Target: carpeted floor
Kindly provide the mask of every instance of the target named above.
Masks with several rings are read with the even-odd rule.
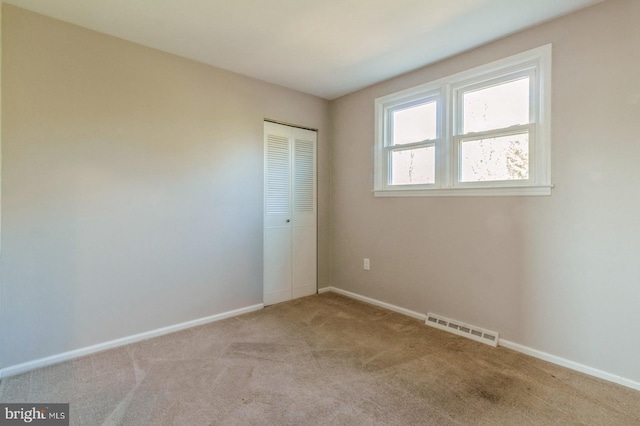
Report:
[[[72,425],[384,425],[453,424],[512,425],[539,424],[640,425],[640,393],[502,348],[493,348],[425,326],[420,321],[328,292],[266,308],[260,311],[119,348],[0,381],[0,402],[70,402]]]

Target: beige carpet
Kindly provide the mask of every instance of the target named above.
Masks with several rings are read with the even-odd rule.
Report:
[[[640,425],[640,393],[501,348],[497,349],[427,327],[420,321],[330,293],[272,306],[257,312],[157,338],[6,379],[0,382],[0,402],[70,402],[72,425],[251,425],[380,425],[455,424],[512,425],[539,424]]]

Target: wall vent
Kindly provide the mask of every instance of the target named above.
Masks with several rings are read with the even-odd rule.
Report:
[[[491,331],[474,326],[469,325],[458,321],[430,313],[428,313],[425,323],[430,326],[483,343],[496,347],[498,346],[499,336],[497,332]]]

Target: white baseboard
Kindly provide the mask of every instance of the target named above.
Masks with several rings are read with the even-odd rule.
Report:
[[[557,356],[503,339],[499,339],[499,346],[501,346],[548,362],[598,378],[640,391],[640,383],[626,378],[591,367]]]
[[[364,296],[344,290],[334,287],[327,287],[318,290],[318,293],[322,293],[330,291],[339,294],[361,301],[374,305],[411,317],[424,321],[426,321],[426,314],[422,314],[417,312],[384,302]]]
[[[0,379],[16,375],[47,366],[78,358],[95,353],[148,339],[217,321],[259,310],[263,308],[263,303],[254,305],[194,320],[141,333],[117,339],[82,348],[47,357],[11,366],[0,369]]]
[[[636,390],[640,390],[640,382],[629,379],[591,367],[519,344],[503,339],[499,339],[498,345],[563,367],[630,388]],[[358,300],[388,309],[392,311],[425,321],[426,315],[422,314],[403,308],[354,293],[334,287],[326,287],[318,290],[318,293],[333,292]]]

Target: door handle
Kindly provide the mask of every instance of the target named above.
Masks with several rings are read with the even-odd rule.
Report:
[[[286,223],[290,223],[290,219],[288,219],[287,218]]]

